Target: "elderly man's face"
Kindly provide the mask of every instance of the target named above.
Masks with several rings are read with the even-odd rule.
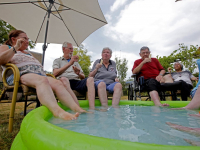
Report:
[[[142,59],[149,58],[150,52],[148,49],[143,49],[145,50],[141,50],[140,55]]]
[[[174,65],[174,69],[177,71],[178,69],[178,71],[183,69],[181,69],[181,65],[179,63],[175,63]]]
[[[63,47],[63,53],[71,58],[73,53],[73,47],[71,43],[69,43],[68,42],[67,47]]]
[[[104,59],[108,59],[108,61],[111,57],[111,54],[109,50],[108,49],[104,49],[106,50],[103,50],[102,55],[103,60]]]

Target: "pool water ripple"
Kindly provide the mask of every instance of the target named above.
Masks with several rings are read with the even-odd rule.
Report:
[[[177,124],[188,127],[196,128],[200,128],[200,118],[191,117],[187,114],[194,114],[198,111],[184,110],[171,110],[170,108],[166,108],[153,106],[135,106],[124,105],[117,108],[110,107],[107,112],[95,111],[94,110],[94,114],[81,114],[77,120],[69,121],[65,121],[58,118],[52,117],[49,122],[62,128],[70,130],[81,133],[107,138],[136,142],[147,143],[151,143],[167,145],[180,145],[184,146],[191,145],[183,139],[189,139],[195,141],[200,141],[200,137],[197,137],[188,133],[176,130],[167,125],[166,122],[169,122]]]

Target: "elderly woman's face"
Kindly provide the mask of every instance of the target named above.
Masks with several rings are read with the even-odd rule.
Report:
[[[24,50],[28,48],[29,44],[29,39],[26,34],[27,33],[20,33],[19,36],[18,36],[15,38],[13,39],[15,39],[12,44],[13,44],[13,46],[16,44],[17,40],[22,38],[24,41],[23,41],[21,46],[20,49]]]
[[[181,67],[182,66],[178,63],[175,63],[174,65],[174,69],[177,70],[182,70]]]
[[[110,50],[106,49],[104,51],[103,49],[102,56],[103,59],[108,59],[108,61],[111,57],[111,55]]]

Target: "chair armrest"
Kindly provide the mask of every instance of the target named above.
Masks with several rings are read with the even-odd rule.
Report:
[[[7,84],[6,77],[6,75],[7,71],[11,69],[14,75],[14,85],[17,83],[16,87],[17,86],[18,88],[20,77],[20,73],[18,67],[14,64],[8,63],[4,66],[6,66],[6,70],[4,71],[2,79],[3,81],[4,86],[6,87],[10,86]]]
[[[133,74],[132,73],[131,78],[135,78],[137,75],[138,74]]]
[[[56,79],[54,75],[52,74],[46,74],[46,75],[55,79]]]

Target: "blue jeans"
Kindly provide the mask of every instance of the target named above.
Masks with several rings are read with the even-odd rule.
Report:
[[[112,94],[114,91],[114,86],[118,83],[120,82],[113,82],[115,83],[107,84],[106,85],[106,90],[110,93]],[[95,90],[98,91],[98,84],[101,82],[105,82],[103,80],[99,80],[95,82]]]

